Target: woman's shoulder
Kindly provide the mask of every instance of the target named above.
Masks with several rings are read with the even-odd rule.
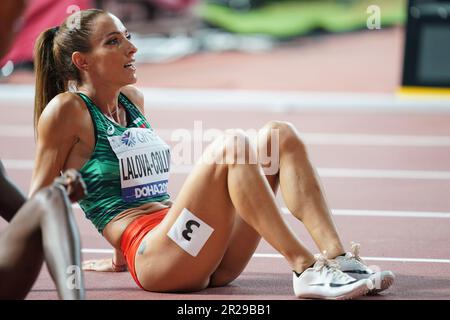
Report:
[[[53,125],[57,123],[65,126],[69,125],[72,126],[76,126],[77,123],[81,123],[83,121],[85,115],[88,115],[88,111],[85,105],[83,100],[75,93],[71,92],[65,92],[57,95],[49,102],[43,111],[40,118],[39,122],[50,123]]]
[[[135,106],[139,108],[142,113],[144,113],[144,96],[142,92],[138,88],[133,85],[127,85],[122,88],[121,91]]]
[[[58,115],[68,116],[69,115],[74,115],[77,113],[85,111],[86,107],[84,106],[84,102],[78,94],[71,92],[65,92],[57,95],[51,100],[45,108],[43,114],[46,112],[49,113],[55,113]]]

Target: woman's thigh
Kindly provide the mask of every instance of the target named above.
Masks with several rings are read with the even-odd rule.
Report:
[[[228,246],[234,223],[235,210],[229,195],[227,182],[228,168],[226,164],[197,164],[183,186],[176,200],[167,215],[159,225],[143,238],[135,260],[137,276],[142,286],[146,289],[152,291],[195,291],[207,287],[211,275],[217,268]],[[182,221],[183,216],[188,217]],[[208,238],[208,233],[212,231]],[[199,250],[196,255],[195,250]]]

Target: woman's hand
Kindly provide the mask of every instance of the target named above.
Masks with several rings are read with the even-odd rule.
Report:
[[[84,261],[82,266],[83,270],[89,271],[112,272],[122,272],[127,271],[127,266],[125,258],[120,250],[114,249],[114,256],[110,259],[102,259],[90,260]]]
[[[127,265],[125,264],[121,265],[117,265],[114,263],[112,258],[108,259],[100,259],[83,261],[82,265],[82,269],[85,271],[89,271],[110,272],[122,272],[127,271]]]

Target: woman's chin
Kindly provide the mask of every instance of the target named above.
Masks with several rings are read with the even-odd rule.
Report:
[[[137,77],[135,74],[134,76],[129,78],[126,80],[124,85],[128,85],[135,84],[137,81]]]

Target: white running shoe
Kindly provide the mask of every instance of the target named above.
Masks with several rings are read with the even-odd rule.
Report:
[[[395,277],[394,273],[390,271],[379,271],[377,272],[369,268],[362,260],[359,255],[360,248],[360,244],[352,242],[351,248],[351,252],[347,252],[344,256],[339,256],[334,259],[339,265],[339,269],[343,272],[356,279],[370,279],[373,284],[373,289],[370,290],[368,294],[373,295],[385,290],[391,286],[394,283]]]
[[[342,299],[351,299],[365,295],[373,286],[372,281],[365,279],[357,280],[344,273],[339,270],[337,263],[332,260],[328,260],[325,255],[320,254],[315,256],[317,260],[313,267],[307,269],[300,274],[293,272],[293,282],[294,292],[297,297],[302,298],[333,299],[339,300]]]

